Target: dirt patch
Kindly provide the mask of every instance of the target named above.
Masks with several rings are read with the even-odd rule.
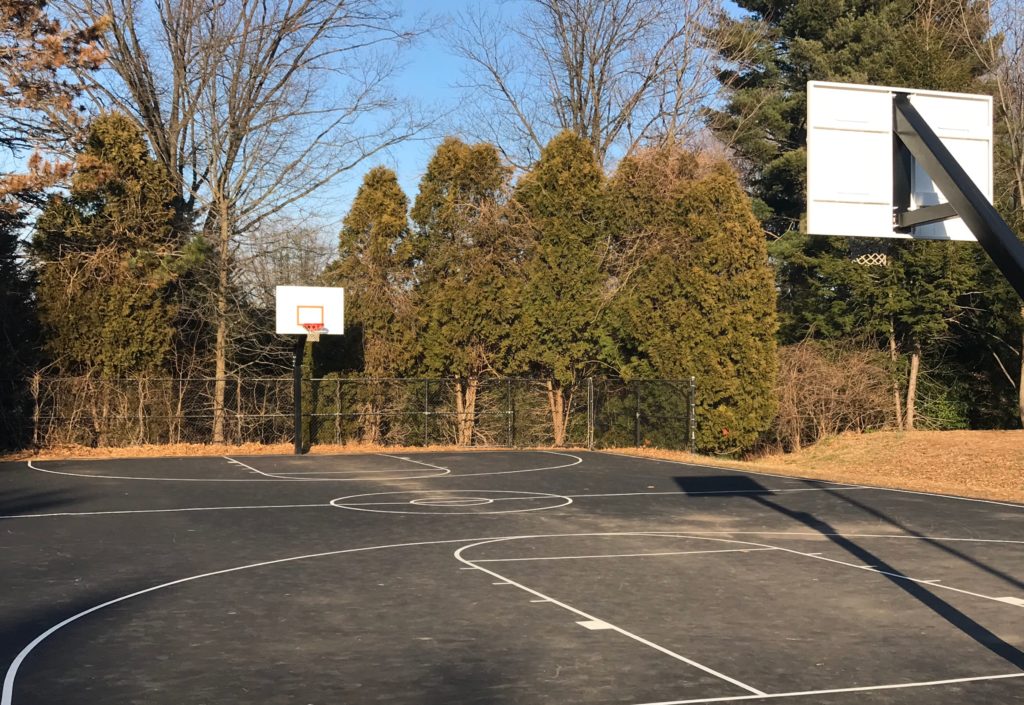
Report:
[[[792,476],[1017,502],[1024,502],[1024,431],[919,431],[907,433],[883,432],[864,434],[847,434],[824,441],[798,453],[766,456],[750,462],[733,461],[666,451],[623,449],[615,452],[691,462],[707,465],[766,471]]]

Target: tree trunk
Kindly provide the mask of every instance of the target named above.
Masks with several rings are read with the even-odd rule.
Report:
[[[226,201],[222,200],[219,214],[218,278],[216,296],[216,336],[214,353],[215,357],[215,380],[213,414],[214,418],[213,429],[213,443],[224,443],[224,426],[226,382],[228,303],[230,227]]]
[[[921,352],[920,344],[915,342],[911,360],[910,372],[909,376],[906,403],[906,417],[905,430],[910,431],[915,430],[915,410],[916,394]]]
[[[565,442],[565,419],[564,412],[565,406],[564,389],[560,387],[556,387],[554,383],[550,380],[546,382],[547,394],[552,421],[553,439],[553,445],[557,447],[563,446]]]
[[[894,371],[893,384],[893,395],[895,412],[897,429],[902,431],[904,427],[901,394],[899,380]],[[889,346],[890,356],[894,370],[899,356],[896,341],[894,327],[891,322],[889,334]]]
[[[472,446],[473,438],[475,427],[475,408],[478,385],[478,380],[474,378],[469,378],[464,385],[461,381],[457,382],[458,426],[458,445],[463,446]]]
[[[381,438],[381,408],[378,401],[380,395],[377,388],[377,384],[374,382],[368,387],[369,397],[362,406],[363,410],[363,442],[369,445],[379,445]]]
[[[1024,427],[1024,330],[1021,334],[1020,361],[1020,371],[1017,388],[1018,392],[1018,414],[1022,427]],[[1021,312],[1022,319],[1024,317],[1024,308]]]

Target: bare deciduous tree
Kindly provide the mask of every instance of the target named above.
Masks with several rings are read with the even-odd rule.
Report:
[[[264,222],[292,209],[330,181],[421,129],[424,123],[386,89],[397,66],[398,50],[417,35],[399,27],[399,14],[383,0],[157,0],[154,7],[139,8],[133,0],[66,0],[68,14],[83,21],[102,13],[113,17],[114,30],[106,37],[112,75],[83,79],[99,101],[114,104],[137,117],[160,159],[182,188],[182,216],[201,222],[213,256],[206,316],[215,329],[213,359],[218,385],[215,396],[215,440],[222,438],[224,383],[230,362],[232,340],[245,336],[235,280],[239,248]]]
[[[718,89],[715,47],[717,20],[722,10],[721,0],[529,0],[521,15],[508,19],[481,10],[460,14],[447,38],[455,52],[469,63],[465,85],[478,109],[473,122],[487,132],[476,136],[496,142],[513,163],[526,167],[556,132],[568,128],[591,142],[601,161],[630,153],[638,145],[690,139],[702,129],[701,113]]]

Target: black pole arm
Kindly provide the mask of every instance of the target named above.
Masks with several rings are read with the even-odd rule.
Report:
[[[1020,297],[1024,300],[1024,246],[988,200],[912,104],[908,95],[897,93],[894,98],[894,125],[896,134],[934,182]]]

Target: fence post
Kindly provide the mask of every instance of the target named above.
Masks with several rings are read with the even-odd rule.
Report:
[[[507,446],[510,448],[514,447],[513,413],[512,398],[512,382],[511,378],[506,379],[507,385],[507,408],[506,412],[507,418],[508,433]]]
[[[689,405],[688,420],[689,450],[692,454],[696,452],[695,423],[695,396],[696,390],[695,381],[695,377],[691,376],[689,382]]]
[[[634,380],[633,384],[636,384],[635,403],[635,447],[639,448],[641,444],[640,413],[640,384],[639,380]]]
[[[587,416],[587,440],[588,450],[594,450],[594,432],[596,411],[594,404],[594,382],[593,377],[588,377],[587,382],[588,387]]]
[[[245,442],[243,435],[242,395],[242,380],[240,374],[236,373],[235,377],[236,387],[236,432],[237,436],[236,443],[241,444]]]
[[[35,372],[32,378],[31,391],[33,399],[33,446],[39,449],[40,425],[40,417],[41,413],[40,406],[40,372]]]
[[[429,407],[429,379],[424,379],[424,400],[423,423],[423,445],[424,447],[428,446],[428,420],[430,412]]]
[[[341,436],[342,432],[342,428],[341,415],[342,411],[341,392],[341,378],[336,378],[335,419],[335,429],[334,440],[335,444],[342,444]]]

